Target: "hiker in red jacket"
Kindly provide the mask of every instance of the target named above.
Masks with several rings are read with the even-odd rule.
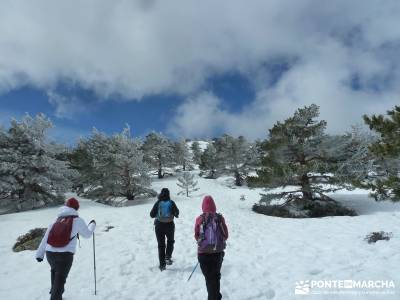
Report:
[[[88,238],[92,236],[96,226],[96,223],[93,219],[87,226],[83,219],[78,216],[79,202],[75,198],[71,198],[66,201],[65,205],[61,208],[56,221],[48,227],[36,253],[36,260],[42,263],[45,252],[47,260],[51,267],[51,288],[50,292],[51,296],[50,300],[61,300],[66,280],[73,262],[73,256],[75,252],[77,243],[78,235]]]
[[[205,277],[208,295],[208,300],[218,300],[222,298],[220,291],[221,268],[223,260],[226,243],[228,236],[228,230],[223,216],[216,212],[216,206],[212,196],[205,196],[202,203],[203,214],[197,217],[195,224],[195,234],[194,236],[198,245],[198,259],[202,272]]]

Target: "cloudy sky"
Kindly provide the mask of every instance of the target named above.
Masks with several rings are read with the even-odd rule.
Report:
[[[39,0],[35,1],[3,0],[0,4],[0,124],[7,124],[11,117],[19,118],[26,112],[33,115],[42,111],[51,118],[56,126],[54,137],[72,143],[78,136],[88,134],[93,126],[108,133],[119,131],[129,122],[134,135],[143,135],[152,130],[161,131],[171,136],[208,137],[224,132],[251,138],[266,137],[267,130],[277,121],[288,117],[299,107],[313,103],[320,105],[322,118],[327,119],[329,132],[343,132],[353,124],[361,123],[362,114],[382,113],[400,103],[400,0],[254,0],[240,1],[232,0],[172,1],[143,0],[131,1],[107,0],[67,1]]]

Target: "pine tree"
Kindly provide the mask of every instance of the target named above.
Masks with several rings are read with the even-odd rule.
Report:
[[[200,145],[198,141],[194,141],[191,146],[191,147],[193,158],[194,163],[197,163],[195,164],[200,165],[201,163],[201,158],[202,152],[200,148]]]
[[[216,147],[217,155],[219,163],[218,165],[220,169],[218,170],[222,173],[232,174],[235,179],[235,186],[242,186],[251,168],[255,163],[257,159],[257,153],[255,150],[254,146],[247,142],[243,135],[236,138],[225,134],[221,137],[217,139],[215,143]]]
[[[167,166],[171,166],[174,160],[173,149],[171,142],[163,135],[158,133],[153,132],[147,135],[143,144],[142,149],[144,153],[144,157],[145,161],[149,163],[153,167],[157,169],[157,174],[159,179],[163,178],[165,174],[164,173],[164,168]]]
[[[264,153],[262,160],[262,168],[257,171],[257,177],[251,179],[268,188],[283,186],[281,187],[294,186],[291,190],[276,194],[267,194],[262,198],[261,203],[270,203],[271,199],[284,200],[286,204],[293,203],[302,208],[315,205],[315,200],[331,202],[332,200],[325,194],[342,188],[340,181],[332,174],[337,170],[341,154],[337,152],[328,152],[331,142],[324,133],[326,126],[326,121],[322,120],[316,120],[319,116],[319,107],[313,104],[297,110],[294,115],[283,122],[277,122],[269,132],[269,139],[265,141],[262,146]]]
[[[176,179],[178,180],[177,185],[183,190],[178,193],[179,194],[186,194],[187,197],[189,197],[190,193],[194,192],[200,189],[197,187],[198,182],[194,180],[194,176],[196,176],[188,171],[183,171],[181,175]]]
[[[130,128],[126,127],[122,132],[111,137],[110,141],[111,149],[110,155],[113,162],[112,166],[109,171],[109,178],[113,180],[106,181],[104,187],[109,190],[113,190],[116,196],[117,195],[125,197],[129,200],[134,200],[136,196],[147,192],[150,185],[149,168],[143,159],[143,153],[140,148],[141,146],[140,141],[132,139],[130,132]]]
[[[86,193],[87,197],[100,198],[102,202],[109,203],[113,203],[115,197],[124,197],[130,200],[134,200],[136,196],[144,194],[154,196],[155,192],[149,188],[150,184],[149,167],[144,161],[144,155],[141,149],[141,145],[140,141],[132,138],[130,134],[130,129],[128,125],[120,134],[116,134],[112,136],[108,136],[94,129],[91,138],[83,139],[79,142],[78,149],[73,158],[74,166],[81,171],[81,180],[91,188]]]
[[[77,147],[70,157],[72,166],[79,171],[80,176],[78,182],[83,185],[84,188],[88,188],[86,193],[87,197],[95,188],[105,186],[106,175],[112,166],[112,161],[109,154],[110,152],[110,139],[108,136],[94,128],[91,135],[87,138],[80,139]]]
[[[68,154],[68,158],[71,168],[77,171],[79,175],[74,179],[73,186],[74,191],[79,195],[84,193],[85,189],[91,186],[91,185],[98,180],[91,178],[95,172],[92,158],[90,154],[83,141],[84,140],[80,140],[77,146],[71,150]]]
[[[325,144],[325,148],[330,156],[336,158],[337,162],[337,167],[335,171],[335,176],[338,181],[345,185],[347,189],[352,189],[355,187],[367,188],[363,184],[366,179],[371,177],[375,170],[378,162],[369,151],[369,146],[376,138],[368,132],[367,132],[359,126],[353,126],[351,131],[339,136],[329,136]]]
[[[27,115],[20,121],[12,120],[11,125],[8,131],[1,130],[0,137],[0,195],[7,200],[2,202],[12,203],[15,210],[24,210],[53,204],[62,203],[64,199],[64,193],[69,190],[72,185],[72,179],[77,175],[74,171],[70,169],[68,163],[57,158],[61,153],[65,151],[64,147],[47,141],[47,132],[52,126],[51,121],[41,114],[33,118]]]
[[[201,157],[201,161],[200,168],[203,172],[207,172],[206,178],[210,178],[215,179],[216,177],[216,173],[218,168],[219,160],[218,162],[217,152],[213,142],[209,141],[206,148],[202,154]]]
[[[177,142],[176,141],[173,145],[174,160],[176,164],[182,166],[182,170],[184,171],[191,168],[192,167],[191,160],[191,155],[188,148],[186,141],[183,139],[181,141]]]
[[[378,134],[379,139],[370,145],[369,150],[378,161],[379,159],[377,170],[375,170],[375,178],[372,180],[368,180],[366,185],[373,190],[373,195],[377,201],[378,200],[390,199],[394,201],[400,201],[400,106],[395,106],[394,109],[387,111],[387,116],[382,115],[364,116],[364,120],[367,125],[369,125],[369,128]]]

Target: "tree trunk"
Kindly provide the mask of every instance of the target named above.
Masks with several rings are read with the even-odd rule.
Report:
[[[158,157],[158,178],[161,179],[164,177],[162,170],[161,156],[159,154]]]
[[[161,179],[163,178],[162,170],[160,167],[158,170],[158,178]]]
[[[210,172],[210,178],[215,179],[215,171],[213,168]]]
[[[313,200],[313,199],[310,182],[309,183],[309,178],[307,174],[303,174],[301,178],[301,190],[303,197],[304,200]]]
[[[235,176],[235,185],[238,186],[242,186],[243,182],[242,183],[242,179],[239,172],[236,169],[234,174]]]
[[[159,154],[157,155],[158,163],[158,171],[157,176],[158,174],[158,179],[160,179],[164,177],[164,174],[162,172],[161,154]]]

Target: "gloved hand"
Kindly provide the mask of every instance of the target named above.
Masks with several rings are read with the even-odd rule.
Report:
[[[42,262],[44,260],[41,258],[36,258],[37,262]]]
[[[96,224],[96,221],[94,219],[90,221],[89,224],[93,223]]]

